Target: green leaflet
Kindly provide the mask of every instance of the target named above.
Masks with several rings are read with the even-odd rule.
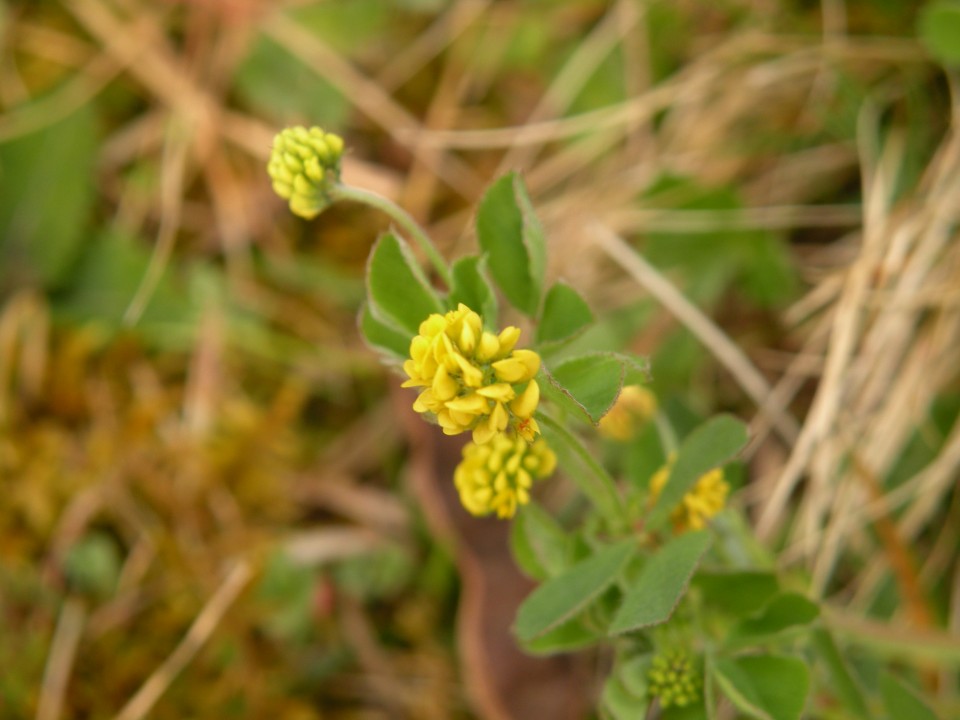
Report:
[[[478,208],[476,226],[479,245],[488,258],[491,274],[509,303],[533,318],[539,313],[545,273],[546,255],[543,229],[533,210],[528,194],[521,178],[517,173],[509,173],[495,182],[486,192]]]
[[[611,635],[659,624],[668,620],[679,602],[696,567],[711,541],[710,534],[704,531],[686,533],[673,539],[648,559],[639,576],[627,590],[622,604],[608,629]]]
[[[594,322],[594,316],[588,305],[574,288],[559,280],[548,291],[544,301],[543,311],[536,332],[537,343],[559,342],[574,337]]]
[[[371,315],[381,323],[409,333],[411,337],[417,334],[421,322],[433,313],[443,313],[443,308],[436,294],[430,286],[424,274],[414,259],[406,242],[389,231],[381,236],[371,252],[367,269],[367,288]]]
[[[614,582],[627,559],[636,549],[636,542],[631,539],[605,548],[572,566],[562,574],[546,582],[535,590],[524,602],[519,609],[514,631],[522,641],[527,642],[547,632],[568,620],[584,608]]]
[[[746,427],[732,416],[721,415],[711,419],[692,432],[682,443],[668,480],[657,500],[647,520],[647,527],[652,531],[659,529],[668,519],[670,511],[677,505],[703,474],[727,462],[745,445],[748,439]]]

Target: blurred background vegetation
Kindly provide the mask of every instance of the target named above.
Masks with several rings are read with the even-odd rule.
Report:
[[[933,661],[960,656],[960,497],[957,492],[960,247],[956,234],[960,171],[953,64],[960,46],[956,4],[877,0],[528,0],[516,3],[487,0],[6,0],[0,7],[0,699],[2,718],[445,718],[500,717],[470,692],[459,661],[471,628],[455,621],[469,568],[423,507],[431,501],[409,478],[424,471],[396,381],[361,344],[356,328],[366,254],[386,220],[372,211],[339,205],[310,223],[295,219],[272,193],[264,169],[273,133],[287,124],[322,125],[347,139],[346,181],[393,197],[427,226],[449,258],[474,246],[468,230],[473,204],[499,172],[521,168],[548,231],[554,275],[582,290],[603,321],[585,346],[623,345],[653,358],[653,390],[681,427],[721,408],[752,419],[753,439],[736,503],[755,523],[762,539],[853,628],[886,639],[884,650],[943,707],[958,711],[958,677]],[[731,361],[708,332],[591,242],[594,221],[621,233],[744,353]]]

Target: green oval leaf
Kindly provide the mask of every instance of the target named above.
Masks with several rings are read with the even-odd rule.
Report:
[[[752,639],[763,636],[772,635],[794,627],[809,624],[819,616],[819,606],[800,594],[796,593],[783,593],[774,597],[755,617],[747,618],[741,622],[734,632],[735,637]]]
[[[677,505],[703,474],[727,462],[747,443],[748,437],[745,425],[730,415],[721,415],[711,419],[692,432],[682,443],[670,475],[647,520],[647,527],[652,531],[659,529],[668,518],[671,510]]]
[[[615,580],[623,565],[636,548],[636,542],[631,539],[603,549],[586,559],[575,564],[562,574],[538,587],[520,606],[514,631],[522,641],[528,642],[570,619],[604,591]]]
[[[881,675],[879,684],[884,706],[891,720],[938,720],[937,716],[915,692],[891,673],[887,672]]]
[[[603,639],[603,635],[591,630],[582,622],[576,618],[557,627],[550,631],[523,644],[524,651],[537,655],[550,655],[570,652],[588,647],[597,643]]]
[[[497,323],[498,307],[496,296],[486,276],[486,260],[475,256],[467,256],[456,261],[452,267],[452,286],[448,302],[450,308],[455,309],[459,303],[463,303],[481,315],[484,321],[484,325],[489,328],[495,328]]]
[[[659,624],[667,621],[679,602],[696,567],[711,541],[710,535],[705,531],[685,533],[670,541],[648,560],[637,578],[627,590],[622,604],[608,629],[611,635]]]
[[[587,328],[595,319],[588,305],[574,288],[559,280],[549,290],[545,298],[541,318],[536,330],[536,338],[539,343],[557,342],[572,338]]]
[[[816,649],[819,658],[824,664],[826,672],[824,674],[829,680],[837,696],[855,718],[868,718],[873,717],[869,711],[866,698],[858,680],[854,675],[846,660],[841,653],[834,639],[828,630],[822,627],[817,627],[811,633],[812,646]]]
[[[797,658],[777,655],[755,655],[731,659],[719,659],[714,667],[714,678],[723,692],[740,711],[760,720],[799,720],[803,711],[810,682],[809,673],[804,662]]]
[[[551,368],[543,370],[546,383],[541,383],[541,390],[548,394],[550,398],[569,411],[582,416],[595,425],[614,405],[624,384],[646,378],[646,364],[639,359],[618,353],[590,353],[565,360]]]
[[[535,504],[531,503],[522,507],[516,517],[511,529],[511,547],[515,558],[523,571],[532,578],[541,580],[558,575],[566,568],[568,539],[565,533],[551,515]]]
[[[391,356],[398,360],[402,360],[408,357],[411,338],[408,334],[400,331],[376,319],[371,313],[369,304],[364,303],[361,308],[358,319],[359,328],[363,337],[369,346],[373,349]]]
[[[601,703],[606,715],[614,720],[635,720],[646,717],[650,701],[648,697],[635,695],[628,689],[621,678],[614,674],[607,678],[601,696]]]
[[[522,179],[517,173],[511,172],[497,180],[486,192],[478,208],[476,226],[479,245],[488,256],[490,269],[494,279],[508,301],[518,309],[530,316],[536,316],[539,310],[545,272],[546,254],[543,229],[534,211]]]
[[[432,313],[443,313],[443,308],[436,294],[430,286],[423,272],[415,260],[407,244],[400,238],[392,233],[385,233],[378,240],[371,252],[367,269],[367,288],[371,314],[378,321],[387,326],[395,326],[397,330],[404,330],[412,336],[417,334],[420,323]]]
[[[720,572],[705,572],[701,571],[692,582],[703,592],[704,601],[707,606],[735,616],[748,616],[760,611],[778,591],[778,583],[773,573],[758,571]]]
[[[3,283],[36,283],[48,288],[57,286],[68,280],[74,263],[81,254],[88,230],[87,223],[93,208],[96,184],[97,124],[92,105],[88,104],[63,119],[37,131],[0,144],[0,265],[4,272]],[[0,287],[0,295],[8,288]]]

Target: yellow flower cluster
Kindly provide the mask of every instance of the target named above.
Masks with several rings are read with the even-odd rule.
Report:
[[[636,385],[628,385],[623,387],[617,401],[607,414],[601,419],[598,428],[600,433],[614,440],[627,441],[632,438],[640,427],[654,416],[657,410],[657,400],[655,395],[646,388]]]
[[[298,126],[285,129],[274,138],[271,156],[267,168],[273,184],[274,191],[281,197],[289,201],[290,211],[299,216],[311,220],[328,205],[327,192],[338,180],[344,144],[339,136],[325,132],[317,127],[306,128]]]
[[[700,680],[690,656],[682,650],[675,650],[655,656],[647,673],[648,689],[651,696],[658,698],[661,708],[666,709],[672,706],[684,707],[698,700]]]
[[[490,442],[480,445],[470,442],[463,449],[463,458],[454,473],[454,481],[464,507],[473,515],[484,516],[495,512],[499,518],[510,518],[515,514],[517,507],[530,501],[529,490],[534,480],[548,477],[556,467],[556,457],[541,437],[531,444],[519,436],[502,433],[496,435]]]
[[[715,468],[700,477],[692,489],[684,495],[680,503],[671,513],[671,519],[675,531],[679,533],[689,530],[698,530],[704,528],[708,519],[714,516],[724,508],[729,488],[721,468]],[[675,459],[671,457],[666,465],[660,468],[652,477],[650,483],[650,497],[652,503],[659,496],[669,477],[670,471]]]
[[[417,412],[434,414],[445,434],[454,435],[471,430],[474,444],[483,445],[510,427],[524,440],[532,442],[540,430],[533,415],[539,403],[540,391],[534,377],[540,368],[540,356],[534,351],[514,348],[520,336],[520,329],[510,326],[496,335],[484,329],[479,315],[461,302],[457,310],[444,314],[432,314],[419,326],[419,333],[410,344],[410,357],[402,366],[409,378],[402,386],[423,388],[413,405]]]

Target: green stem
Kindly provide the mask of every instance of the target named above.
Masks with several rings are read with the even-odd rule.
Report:
[[[678,442],[675,432],[666,415],[661,411],[657,411],[654,418],[655,425],[665,453],[668,457],[677,450]]]
[[[338,185],[331,189],[329,196],[331,201],[344,200],[349,200],[365,204],[383,212],[392,218],[419,246],[435,269],[440,278],[448,288],[452,287],[452,283],[450,271],[446,263],[434,244],[410,214],[391,200],[374,192],[364,189],[341,185]]]
[[[607,519],[624,528],[629,526],[629,514],[613,479],[578,438],[557,421],[541,410],[537,415],[543,424],[565,448],[553,448],[563,454],[564,449],[577,456],[593,476],[595,482],[588,482],[577,473],[571,473],[571,477]]]

